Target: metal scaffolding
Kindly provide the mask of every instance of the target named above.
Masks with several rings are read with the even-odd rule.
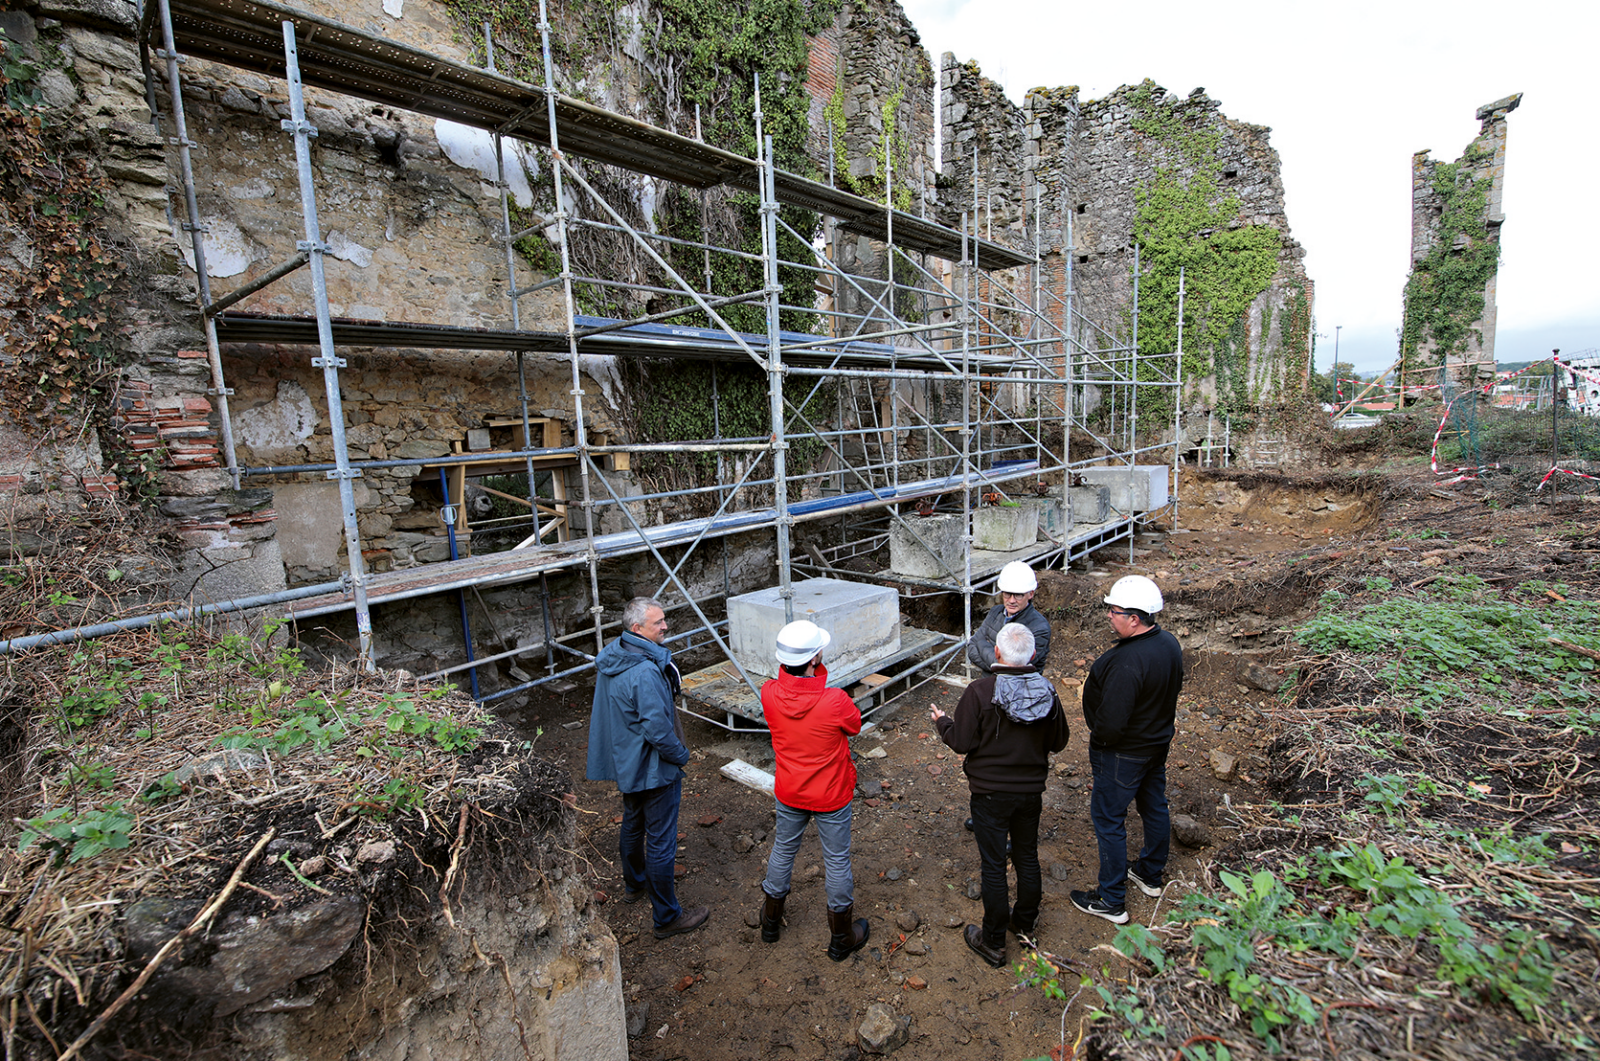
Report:
[[[892,172],[881,203],[778,169],[756,91],[754,160],[594,107],[557,91],[550,56],[550,28],[541,3],[542,87],[499,75],[486,25],[487,70],[453,62],[269,0],[161,0],[143,10],[143,42],[155,42],[169,93],[215,394],[223,422],[223,455],[234,481],[320,474],[338,482],[349,571],[339,589],[285,600],[294,619],[353,610],[364,664],[373,666],[371,609],[408,598],[511,582],[540,582],[546,658],[543,674],[480,698],[500,699],[590,668],[608,630],[598,576],[602,562],[647,554],[660,566],[659,596],[694,619],[674,640],[720,648],[733,699],[756,695],[760,683],[735,660],[714,605],[730,593],[725,552],[723,593],[696,597],[684,573],[690,556],[735,534],[770,533],[775,543],[779,595],[791,619],[794,574],[839,575],[842,565],[882,551],[893,529],[922,541],[913,505],[963,514],[962,560],[931,579],[879,570],[864,576],[911,594],[959,594],[970,622],[973,595],[991,584],[1007,558],[1063,567],[1113,543],[1132,540],[1141,523],[1175,516],[1181,349],[1141,357],[1136,334],[1127,339],[1086,319],[1072,302],[1068,228],[1065,291],[1047,291],[1039,252],[1039,201],[1034,201],[1034,251],[1022,253],[976,235],[988,212],[976,195],[955,229],[894,208]],[[332,318],[321,268],[324,254],[302,84],[487,129],[494,139],[511,327],[500,330],[405,321],[352,321]],[[521,439],[512,457],[526,468],[531,536],[515,549],[389,572],[365,571],[352,482],[366,471],[438,465],[437,458],[353,461],[345,441],[339,382],[341,346],[490,350],[515,356]],[[214,299],[207,277],[180,82],[179,52],[287,80],[304,230],[296,255],[250,284]],[[755,438],[715,437],[660,445],[622,444],[592,435],[581,361],[595,354],[748,364],[764,373],[771,434]],[[229,427],[221,345],[241,342],[315,345],[327,395],[333,461],[291,466],[241,467]],[[699,190],[726,187],[758,197],[759,253],[640,230],[586,176],[574,158],[616,166]],[[1108,519],[1066,525],[1028,548],[1000,556],[974,549],[973,515],[986,498],[1024,497],[1041,484],[1061,497],[1083,468],[1108,465],[1128,469],[1127,505]],[[715,454],[716,485],[624,497],[603,464],[608,457],[663,451]],[[564,358],[570,367],[573,445],[536,445],[523,358],[529,354]],[[542,148],[554,182],[554,211],[515,233],[506,172],[507,139]],[[762,286],[740,294],[713,293],[709,276],[681,276],[668,258],[683,250],[759,261]],[[587,230],[626,240],[653,268],[658,281],[607,276],[574,255],[574,235]],[[303,266],[310,269],[313,304],[305,315],[267,315],[231,309],[242,299]],[[576,492],[561,503],[560,541],[544,542],[535,470],[559,463],[576,470]],[[965,638],[909,630],[915,656],[893,661],[907,685],[957,657]],[[556,630],[546,580],[557,571],[587,576],[587,619],[576,629]],[[548,228],[561,257],[557,274],[521,287],[514,243],[529,231]],[[648,293],[665,308],[628,320],[581,314],[585,292],[618,288]],[[1143,511],[1133,504],[1136,465],[1172,465],[1171,500]],[[836,243],[846,231],[882,247],[881,273],[870,276],[841,267]],[[559,293],[564,329],[523,330],[520,301],[539,292]],[[713,514],[656,526],[651,514],[662,502],[694,496]],[[781,276],[805,274],[828,296],[812,306],[786,304]],[[828,239],[819,246],[779,215],[785,205],[822,214]],[[1140,436],[1141,395],[1171,420],[1169,440]],[[740,331],[720,312],[736,302],[762,307],[764,332]],[[464,663],[436,673],[472,672],[521,650],[476,658],[463,602]],[[835,544],[791,553],[799,523],[829,529]],[[779,323],[792,310],[822,321],[817,334],[785,330]],[[825,384],[837,394],[832,424],[808,407]],[[791,445],[804,439],[822,456],[807,467],[793,461]],[[146,61],[152,119],[160,122],[157,67]],[[503,452],[451,458],[462,467],[507,462]],[[784,260],[782,240],[810,250],[805,261]],[[598,533],[598,516],[619,515],[621,532]],[[569,188],[598,209],[578,217]],[[731,728],[742,709],[704,717]],[[445,485],[447,507],[463,502]],[[704,325],[673,323],[691,313]]]

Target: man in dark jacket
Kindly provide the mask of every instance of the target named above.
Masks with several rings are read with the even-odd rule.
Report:
[[[996,586],[1002,598],[989,612],[967,645],[967,659],[981,671],[987,673],[994,668],[996,640],[999,630],[1008,623],[1018,623],[1028,628],[1034,637],[1034,657],[1026,662],[1042,673],[1048,657],[1051,638],[1050,622],[1031,604],[1037,588],[1037,579],[1031,568],[1023,561],[1011,561],[1002,568]]]
[[[1120,924],[1129,921],[1124,901],[1129,880],[1148,896],[1160,896],[1169,850],[1170,822],[1165,786],[1166,759],[1175,731],[1175,711],[1183,679],[1182,651],[1174,636],[1157,626],[1152,616],[1163,608],[1162,594],[1154,582],[1140,575],[1118,579],[1104,599],[1117,643],[1093,663],[1083,690],[1083,715],[1091,733],[1089,754],[1093,779],[1090,810],[1098,842],[1100,865],[1096,890],[1071,892],[1071,900],[1080,911]],[[1136,802],[1143,826],[1144,846],[1131,867],[1128,861],[1125,821],[1129,802]]]
[[[1015,622],[1002,627],[996,640],[996,660],[992,672],[970,683],[951,717],[935,707],[930,714],[942,741],[954,751],[965,756],[964,769],[969,782],[973,828],[982,862],[983,926],[967,925],[964,932],[965,943],[993,968],[1005,966],[1007,927],[1020,937],[1032,937],[1043,892],[1036,844],[1050,753],[1063,749],[1070,733],[1062,706],[1052,684],[1027,663],[1035,653],[1033,633]],[[1018,882],[1017,905],[1009,906],[1005,859],[1008,837]]]
[[[708,906],[683,910],[675,894],[674,874],[683,766],[689,758],[674,700],[681,688],[680,675],[663,645],[668,625],[660,602],[642,597],[631,600],[622,611],[623,634],[604,647],[596,659],[596,683],[591,717],[586,776],[591,780],[615,780],[622,795],[624,808],[619,843],[625,886],[624,902],[632,903],[648,893],[653,909],[655,938],[662,939],[700,927],[709,918]]]

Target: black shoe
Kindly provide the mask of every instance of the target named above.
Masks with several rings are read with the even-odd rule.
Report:
[[[1165,889],[1162,885],[1148,883],[1130,868],[1126,875],[1128,881],[1132,883],[1145,895],[1151,897],[1160,897]]]
[[[665,939],[678,934],[689,932],[702,926],[709,919],[709,906],[700,906],[682,911],[679,917],[665,926],[654,928],[653,933],[656,939]]]
[[[1070,894],[1070,898],[1074,906],[1084,913],[1099,917],[1116,924],[1124,924],[1130,921],[1125,906],[1113,906],[1102,899],[1097,890],[1093,891],[1072,890]]]
[[[635,904],[645,896],[645,890],[632,890],[626,889],[621,897],[621,901],[626,904]]]
[[[1002,968],[1007,964],[1006,957],[1003,947],[998,949],[990,946],[983,941],[983,930],[979,925],[968,924],[964,930],[964,941],[969,948],[993,968]]]

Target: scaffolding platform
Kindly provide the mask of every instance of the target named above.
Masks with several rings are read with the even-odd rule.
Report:
[[[294,24],[300,72],[305,84],[547,146],[553,143],[550,115],[554,113],[555,137],[566,152],[699,189],[727,184],[745,191],[759,190],[761,166],[757,161],[525,82],[439,56],[273,0],[172,0],[168,5],[145,4],[143,36],[161,48],[159,7],[169,8],[175,43],[187,55],[282,79],[286,77],[283,23]],[[1032,264],[1033,256],[949,228],[797,174],[776,171],[772,185],[778,202],[838,217],[841,227],[882,240],[892,230],[896,245],[961,261],[964,237],[979,267],[990,271]]]
[[[918,671],[942,661],[937,657],[951,654],[960,647],[960,639],[932,631],[910,627],[901,627],[901,649],[888,657],[838,673],[829,671],[829,687],[848,690],[870,675],[880,675],[886,680],[869,683],[869,689],[852,697],[866,718],[881,709],[886,702],[922,684],[915,678]],[[685,708],[691,715],[727,729],[766,728],[759,697],[744,680],[731,660],[725,661],[684,676],[681,684],[686,703],[691,701],[705,708],[705,714]],[[930,659],[924,657],[942,645],[946,650]],[[756,725],[737,725],[736,718]]]
[[[770,342],[766,335],[739,333],[743,346],[727,330],[655,323],[629,324],[621,320],[575,315],[579,356],[659,357],[749,363],[745,347],[764,352]],[[506,329],[336,317],[331,319],[333,341],[340,346],[545,353],[567,357],[570,349],[566,332]],[[894,368],[899,371],[959,374],[961,357],[958,351],[942,358],[921,349],[858,339],[829,339],[815,334],[780,331],[786,365],[813,367]],[[215,316],[219,342],[231,344],[279,344],[315,346],[319,343],[316,317],[228,310]],[[968,368],[975,374],[998,374],[1035,365],[1023,357],[968,353]]]
[[[592,552],[596,559],[623,557],[666,547],[691,545],[703,539],[776,527],[776,509],[764,508],[598,536],[368,575],[365,582],[368,605],[384,604],[448,590],[513,583],[588,563]],[[793,504],[788,507],[789,516],[796,523],[865,510],[1032,474],[1037,463],[1023,462],[1005,467],[1003,474],[954,475]],[[352,608],[355,604],[351,592],[302,599],[288,605],[287,617],[297,621]]]

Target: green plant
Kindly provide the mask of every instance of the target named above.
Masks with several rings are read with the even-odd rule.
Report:
[[[74,763],[68,767],[67,776],[68,784],[74,787],[83,787],[103,791],[111,788],[115,781],[115,770],[108,765],[96,762],[82,765]]]
[[[375,792],[360,789],[352,801],[352,807],[357,813],[367,817],[383,818],[402,813],[421,804],[427,792],[417,783],[406,777],[393,777]]]
[[[1398,774],[1365,777],[1358,781],[1359,786],[1367,790],[1364,801],[1382,810],[1386,817],[1400,817],[1411,801],[1412,795],[1431,796],[1437,794],[1437,786],[1429,779],[1420,775],[1413,778]]]
[[[1224,988],[1250,1022],[1253,1034],[1271,1041],[1284,1026],[1296,1020],[1309,1024],[1317,1018],[1315,1006],[1302,990],[1280,978],[1254,971],[1257,944],[1266,940],[1290,950],[1319,949],[1346,956],[1353,953],[1351,942],[1355,932],[1354,920],[1343,916],[1330,921],[1300,909],[1295,897],[1272,873],[1261,870],[1248,879],[1227,870],[1218,875],[1228,892],[1219,896],[1191,892],[1174,916],[1191,925],[1192,940],[1199,951],[1201,973]]]
[[[1136,993],[1130,990],[1119,994],[1104,985],[1096,985],[1096,989],[1102,1000],[1102,1008],[1091,1011],[1090,1016],[1096,1019],[1115,1017],[1127,1025],[1127,1034],[1140,1039],[1166,1039],[1166,1028],[1147,1013],[1143,1002]]]
[[[134,818],[126,810],[123,801],[116,801],[103,808],[76,813],[69,807],[57,808],[25,822],[17,850],[22,853],[35,846],[50,850],[71,864],[95,856],[107,850],[119,850],[129,847]]]

